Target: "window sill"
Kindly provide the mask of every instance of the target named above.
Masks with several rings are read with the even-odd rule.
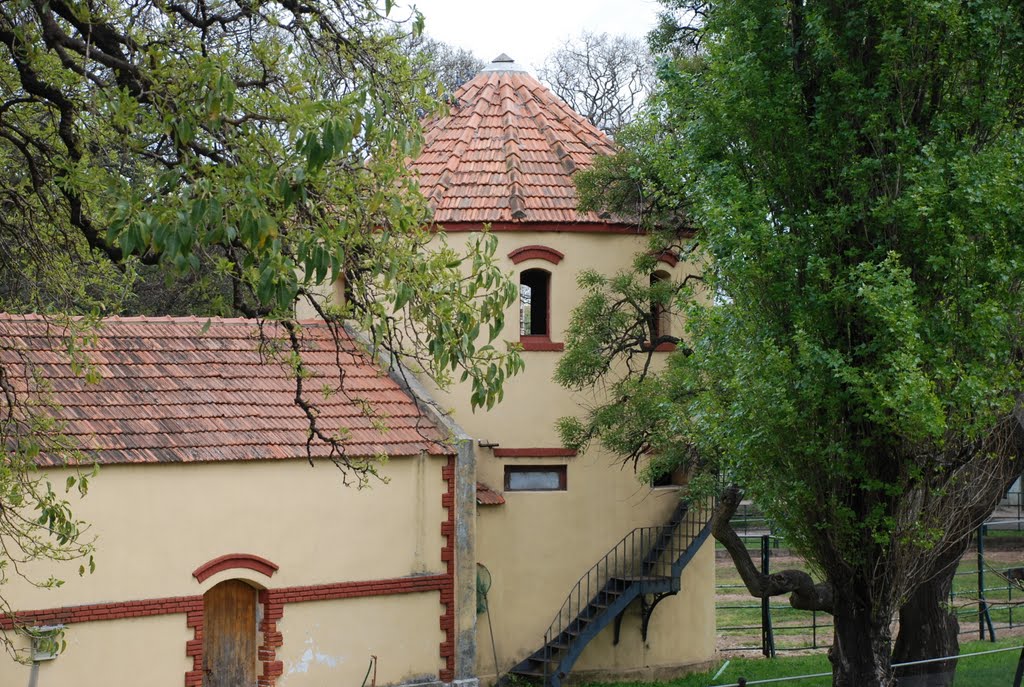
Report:
[[[520,335],[520,343],[525,351],[554,351],[559,352],[564,350],[564,343],[558,342],[552,342],[548,336],[544,335]]]

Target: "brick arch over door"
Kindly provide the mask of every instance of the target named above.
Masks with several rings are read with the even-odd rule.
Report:
[[[555,265],[559,264],[564,257],[563,253],[549,247],[541,245],[528,245],[512,250],[507,256],[514,264],[518,264],[527,260],[534,259],[543,260]]]
[[[185,674],[185,687],[225,687],[236,678],[235,671],[244,670],[241,678],[248,682],[251,675],[256,677],[255,684],[264,687],[274,685],[284,666],[276,658],[276,651],[282,644],[282,638],[275,625],[281,614],[270,602],[267,590],[259,589],[255,583],[241,579],[229,579],[212,586],[201,598],[201,607],[187,614],[187,624],[193,631],[193,639],[186,643],[186,655],[192,659],[192,669]],[[200,584],[223,570],[254,571],[269,578],[278,570],[278,565],[262,557],[245,553],[230,553],[213,559],[197,567],[191,574]],[[227,683],[220,679],[226,675]]]

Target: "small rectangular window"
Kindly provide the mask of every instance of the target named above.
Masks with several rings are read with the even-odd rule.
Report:
[[[554,466],[505,466],[505,491],[566,491],[566,465],[556,465]]]

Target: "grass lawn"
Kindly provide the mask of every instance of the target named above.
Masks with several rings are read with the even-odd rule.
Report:
[[[739,677],[744,677],[749,681],[809,674],[830,672],[827,656],[822,652],[814,655],[784,656],[775,659],[743,658],[730,659],[729,664],[713,682],[712,678],[722,666],[723,660],[711,672],[695,674],[664,683],[614,683],[613,687],[641,687],[652,684],[662,687],[711,687],[736,683]],[[1011,685],[1020,655],[1020,651],[1006,651],[1001,653],[964,658],[959,661],[955,682],[956,687],[987,687]],[[961,652],[966,653],[1021,646],[1024,642],[1020,637],[995,642],[969,642],[962,644]],[[830,676],[810,679],[771,683],[786,687],[824,687],[831,684]]]

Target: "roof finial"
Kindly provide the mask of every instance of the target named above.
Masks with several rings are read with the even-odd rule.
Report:
[[[491,61],[492,62],[483,68],[482,72],[528,72],[526,68],[518,64],[509,56],[505,53],[502,53]]]

